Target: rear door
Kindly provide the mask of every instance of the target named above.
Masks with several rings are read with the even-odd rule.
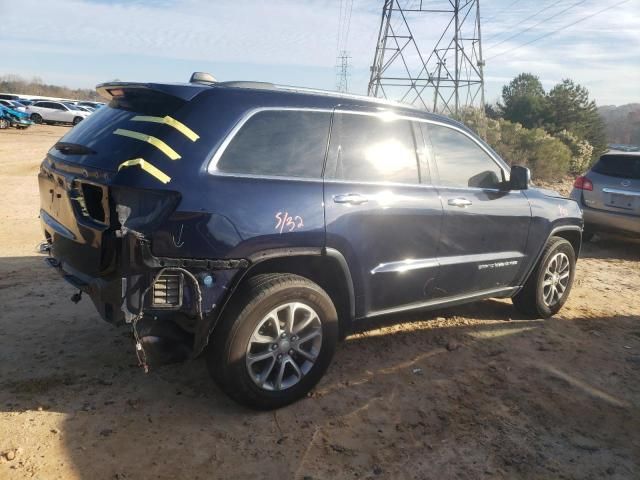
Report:
[[[442,216],[442,208],[437,191],[430,185],[429,170],[418,171],[418,159],[422,151],[417,150],[412,123],[405,119],[395,119],[389,115],[367,110],[353,111],[336,110],[334,114],[330,144],[325,172],[324,200],[326,217],[327,247],[335,248],[345,256],[353,277],[356,297],[356,316],[362,317],[385,313],[391,310],[416,306],[432,298],[434,282],[438,271],[437,252]]]
[[[436,287],[439,297],[463,296],[501,290],[513,286],[522,264],[526,262],[525,256],[531,212],[528,200],[522,191],[507,191],[499,187],[507,175],[505,170],[476,139],[461,129],[443,124],[420,123],[424,136],[432,145],[435,161],[435,183],[442,199],[444,214],[441,239],[438,252],[440,271]]]
[[[597,209],[640,216],[640,154],[604,154],[593,167],[587,176],[593,185],[593,190],[582,190],[583,201],[586,206]]]
[[[52,119],[59,122],[68,122],[72,121],[71,115],[65,106],[60,103],[55,102],[50,105],[54,108],[51,112]]]

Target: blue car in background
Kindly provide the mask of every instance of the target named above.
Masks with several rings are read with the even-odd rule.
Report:
[[[27,113],[12,109],[0,104],[0,129],[5,129],[10,127],[14,127],[18,129],[25,129],[34,124],[29,118],[29,116]]]

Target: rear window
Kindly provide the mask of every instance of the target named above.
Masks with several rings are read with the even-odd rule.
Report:
[[[614,177],[633,179],[640,179],[640,156],[628,155],[618,155],[606,154],[608,155],[603,155],[593,167],[592,170],[597,173]]]
[[[126,160],[133,159],[141,156],[144,150],[155,149],[149,143],[113,133],[117,130],[125,130],[155,137],[163,141],[167,141],[167,134],[172,131],[171,127],[150,121],[131,121],[135,117],[156,117],[173,116],[186,102],[157,92],[136,94],[128,94],[127,97],[110,101],[109,106],[100,109],[74,127],[61,139],[60,143],[85,147],[94,153],[87,155],[81,154],[81,148],[77,153],[62,157],[67,161],[116,171],[119,164]],[[186,154],[184,148],[179,144],[170,145],[182,155]],[[54,147],[50,153],[55,156],[65,155]]]
[[[312,178],[321,178],[331,118],[330,112],[282,110],[280,111],[263,111],[252,116],[238,131],[222,154],[215,168],[221,172],[262,175]]]

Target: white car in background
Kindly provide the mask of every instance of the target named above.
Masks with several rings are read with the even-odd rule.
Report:
[[[64,102],[48,101],[38,101],[27,107],[27,112],[33,122],[38,124],[43,123],[69,123],[75,125],[89,116],[91,112],[80,110],[73,104]]]
[[[22,112],[26,112],[26,107],[22,104],[17,101],[4,99],[0,99],[0,105],[2,105],[13,110],[19,111]]]

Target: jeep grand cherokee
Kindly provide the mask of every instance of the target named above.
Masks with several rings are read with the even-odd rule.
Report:
[[[96,88],[110,102],[67,133],[48,153],[40,168],[41,220],[50,254],[48,261],[70,283],[89,296],[106,322],[132,325],[138,355],[145,367],[155,339],[174,334],[192,357],[205,353],[212,376],[233,399],[256,408],[278,408],[304,396],[320,379],[330,362],[338,340],[357,324],[390,313],[455,305],[492,297],[511,297],[516,307],[530,315],[549,318],[567,301],[581,240],[582,214],[576,202],[529,186],[528,169],[508,166],[488,145],[461,124],[443,116],[377,99],[253,82],[220,82],[195,80],[188,84],[107,83]]]

